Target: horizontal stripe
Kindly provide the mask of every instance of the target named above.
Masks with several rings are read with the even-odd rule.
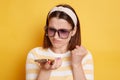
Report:
[[[26,64],[26,69],[39,69],[39,66],[34,64]]]
[[[69,75],[67,76],[63,77],[65,76],[53,76],[48,80],[73,80],[73,76]]]
[[[68,70],[66,71],[53,71],[51,74],[51,76],[63,76],[72,75],[72,71]]]
[[[92,55],[91,54],[87,54],[83,59],[82,62],[83,63],[88,60],[92,60]]]
[[[87,64],[83,66],[83,69],[86,70],[93,70],[93,65],[92,64],[90,65],[91,64]]]
[[[93,64],[93,60],[87,59],[85,62],[85,64]]]
[[[92,78],[94,78],[93,74],[87,74],[85,75],[87,80],[95,80]]]
[[[93,74],[93,70],[84,70],[85,74]]]
[[[63,60],[62,65],[61,67],[70,66],[71,65],[70,61],[64,61]]]
[[[30,52],[27,57],[27,59],[34,59],[35,58],[33,54],[31,53],[33,52]]]
[[[43,59],[45,58],[48,59],[46,58],[53,59],[53,55],[50,55],[50,53],[40,51],[37,49],[38,50],[33,50],[32,52],[35,57],[35,59]]]
[[[71,57],[69,56],[65,57],[62,57],[62,61],[70,61],[71,59]]]
[[[36,59],[40,59],[45,58],[54,59],[56,57],[60,57],[60,55],[62,59],[62,63],[61,67],[57,69],[52,71],[51,75],[50,80],[73,80],[72,75],[72,68],[70,59],[71,60],[70,54],[71,56],[70,51],[68,54],[68,52],[64,54],[56,54],[50,50],[49,52],[49,49],[44,49],[40,47],[38,47],[33,49],[29,52],[29,53],[27,57],[26,64],[26,80],[37,80],[36,77],[37,79],[37,75],[38,75],[40,70],[39,65],[39,64],[33,61]],[[92,56],[90,52],[88,52],[88,54],[84,57],[82,61],[83,69],[85,73],[85,75],[87,79],[88,80],[93,80],[94,76],[94,68],[93,63]]]
[[[63,58],[71,56],[70,55],[70,53],[68,51],[67,53],[61,54],[59,54],[53,53],[54,57],[59,57]]]
[[[91,64],[87,64],[83,66],[83,69],[86,70],[93,70],[93,65],[92,64],[90,65]]]
[[[63,71],[68,70],[72,70],[72,67],[71,66],[67,66],[65,67],[60,67],[56,70],[59,71]]]
[[[27,59],[26,64],[33,64],[38,65],[38,63],[33,60],[35,59]]]
[[[37,74],[26,74],[26,80],[32,79],[36,80],[37,76]]]
[[[32,73],[37,74],[40,72],[40,69],[30,69],[26,70],[26,73],[29,74],[34,74]]]

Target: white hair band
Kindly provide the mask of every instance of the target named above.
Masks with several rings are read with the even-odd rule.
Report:
[[[77,26],[77,18],[74,12],[68,8],[67,8],[60,6],[59,7],[55,7],[49,12],[49,16],[52,12],[59,11],[66,13],[68,16],[69,14],[69,16],[73,21],[75,26]]]

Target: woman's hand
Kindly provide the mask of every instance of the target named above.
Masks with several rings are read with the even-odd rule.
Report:
[[[53,61],[49,60],[48,61],[44,63],[40,62],[42,63],[38,62],[39,63],[41,67],[37,80],[49,80],[51,72],[51,71],[56,69],[60,67],[62,63],[62,62],[61,58],[57,58]]]
[[[81,65],[82,60],[85,55],[87,54],[87,50],[82,46],[76,46],[76,48],[75,49],[71,51],[72,55],[72,65]]]
[[[84,57],[87,53],[87,50],[82,46],[75,46],[77,47],[73,50],[72,50],[71,54],[72,52],[72,57],[71,55],[72,59],[72,66],[73,76],[73,80],[86,80],[86,79],[83,69],[82,65],[82,61]]]
[[[55,60],[51,62],[49,59],[46,63],[40,63],[39,61],[39,63],[41,67],[37,80],[49,80],[51,72],[51,71],[56,69],[60,67],[62,63],[62,62],[61,58],[56,58]]]
[[[61,66],[62,62],[61,58],[57,58],[53,61],[50,61],[50,60],[45,63],[46,64],[41,64],[40,62],[40,64],[42,68],[42,69],[49,70],[53,70],[57,69]]]

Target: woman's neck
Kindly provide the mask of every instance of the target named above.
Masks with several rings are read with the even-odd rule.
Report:
[[[56,53],[62,53],[60,54],[67,52],[68,51],[66,47],[65,49],[64,47],[60,48],[52,47],[51,50]]]

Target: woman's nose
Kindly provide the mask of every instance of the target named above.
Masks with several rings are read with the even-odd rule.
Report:
[[[54,38],[59,38],[58,32],[55,32]]]

